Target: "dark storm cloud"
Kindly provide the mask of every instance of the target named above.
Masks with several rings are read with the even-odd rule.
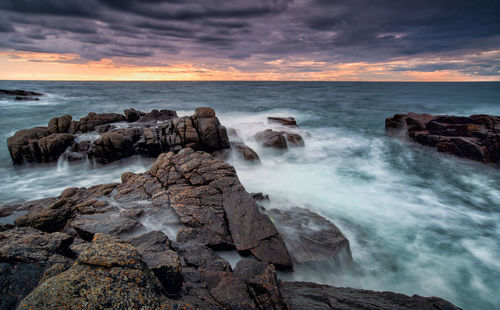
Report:
[[[500,49],[500,1],[427,0],[415,1],[387,0],[248,0],[223,1],[219,0],[92,0],[80,1],[58,0],[0,0],[0,48],[24,51],[41,51],[55,53],[70,53],[79,55],[80,61],[101,59],[107,57],[159,57],[184,57],[189,61],[208,58],[219,59],[219,63],[251,58],[269,61],[286,57],[295,57],[332,63],[343,62],[378,62],[417,57],[456,57],[473,53]],[[474,74],[484,73],[498,74],[498,59],[476,59],[473,63],[452,66],[457,70]],[[442,70],[448,68],[445,64],[437,65],[427,64],[419,70]]]

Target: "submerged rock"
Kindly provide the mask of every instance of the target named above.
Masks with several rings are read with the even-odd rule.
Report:
[[[500,163],[500,117],[496,116],[482,115],[471,115],[470,117],[448,116],[434,116],[426,114],[407,113],[409,114],[396,114],[394,117],[386,119],[386,129],[404,130],[412,140],[424,145],[435,147],[439,152],[443,152],[470,159],[487,163]]]
[[[373,310],[412,309],[433,310],[437,309],[444,310],[449,310],[460,309],[447,301],[436,297],[423,297],[416,295],[411,296],[389,292],[377,292],[373,291],[349,288],[342,288],[305,282],[281,282],[279,287],[285,302],[292,309],[308,309],[321,310],[346,309]]]
[[[36,127],[31,129],[18,131],[11,137],[7,141],[9,151],[14,164],[20,164],[24,162],[54,162],[64,153],[68,150],[82,153],[82,156],[68,156],[73,159],[82,158],[89,156],[98,162],[105,163],[134,155],[141,155],[154,157],[163,152],[172,151],[176,152],[184,148],[190,148],[212,152],[229,148],[230,146],[226,130],[220,123],[212,109],[208,108],[198,108],[193,116],[177,117],[176,111],[166,110],[154,110],[149,113],[140,112],[133,109],[125,110],[125,116],[117,113],[90,113],[78,121],[72,120],[70,115],[53,118],[46,127]],[[87,133],[95,133],[97,138],[90,140],[80,139],[81,135]],[[118,127],[115,123],[122,123]],[[127,125],[123,126],[125,120]]]

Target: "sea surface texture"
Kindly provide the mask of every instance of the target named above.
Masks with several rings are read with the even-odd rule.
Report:
[[[0,89],[25,89],[48,94],[36,102],[0,99],[0,204],[16,203],[58,195],[66,187],[118,182],[123,171],[141,172],[148,169],[154,159],[135,157],[105,165],[99,165],[89,161],[13,166],[7,148],[6,139],[21,129],[47,125],[51,117],[69,114],[78,119],[92,112],[123,112],[127,107],[149,112],[153,109],[174,109],[181,115],[191,115],[196,107],[207,106],[214,108],[223,125],[236,129],[243,140],[260,155],[262,165],[250,165],[233,157],[230,161],[236,168],[242,183],[249,192],[263,192],[271,196],[270,207],[286,209],[295,206],[307,208],[324,216],[337,225],[350,241],[355,266],[346,272],[329,265],[297,266],[295,273],[280,273],[281,278],[320,282],[334,285],[442,297],[466,309],[499,309],[500,299],[500,168],[441,154],[433,149],[413,143],[404,138],[385,135],[384,119],[394,114],[410,112],[460,115],[483,114],[500,115],[500,83],[428,83],[272,82],[34,82],[0,81]],[[301,128],[311,134],[304,136],[306,148],[295,148],[283,153],[275,153],[261,148],[252,138],[255,133],[268,127],[266,116],[294,116]]]

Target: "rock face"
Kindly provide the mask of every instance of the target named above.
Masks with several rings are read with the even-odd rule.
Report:
[[[436,297],[429,297],[427,298],[416,295],[411,296],[389,292],[378,292],[349,288],[341,288],[330,286],[304,282],[281,282],[279,287],[283,296],[285,303],[292,309],[332,310],[330,309],[369,310],[398,309],[447,310],[460,309],[447,301]]]
[[[230,146],[226,130],[220,123],[212,109],[208,108],[198,108],[193,116],[177,117],[176,111],[164,110],[154,110],[149,113],[140,112],[133,109],[125,110],[125,115],[113,113],[105,113],[101,114],[91,113],[75,122],[69,115],[53,118],[46,127],[38,127],[19,131],[7,140],[9,151],[14,164],[20,164],[24,162],[54,162],[66,151],[82,153],[81,159],[86,155],[94,159],[98,162],[105,163],[137,154],[147,156],[155,157],[164,152],[172,151],[176,152],[184,148],[190,148],[212,152],[229,148]],[[85,133],[93,133],[99,138],[92,140],[81,138]],[[114,124],[121,123],[120,127]]]
[[[296,263],[327,262],[332,260],[341,267],[348,267],[352,262],[352,256],[349,245],[349,242],[337,227],[332,223],[321,216],[306,209],[296,207],[286,210],[273,209],[266,211],[272,218],[291,253],[293,261]]]
[[[426,114],[421,114],[410,113],[406,114],[396,114],[394,117],[386,119],[386,129],[391,130],[404,130],[412,140],[424,145],[429,146],[436,147],[439,152],[443,152],[470,159],[487,163],[500,163],[500,117],[485,115],[471,115],[470,117],[450,116],[434,116]]]

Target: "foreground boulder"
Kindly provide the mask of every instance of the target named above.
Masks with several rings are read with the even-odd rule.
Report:
[[[18,309],[41,309],[65,307],[71,309],[79,309],[83,308],[96,309],[114,308],[125,309],[159,309],[163,301],[162,289],[158,281],[147,267],[138,251],[130,244],[119,239],[104,235],[97,234],[91,245],[80,254],[76,263],[67,270],[44,281],[20,303]]]
[[[177,117],[176,111],[164,110],[156,110],[146,113],[130,109],[125,111],[125,115],[114,113],[90,113],[78,121],[72,120],[71,116],[67,115],[51,119],[47,127],[36,127],[31,129],[21,130],[7,140],[8,148],[14,164],[20,164],[24,162],[54,162],[63,154],[68,153],[69,158],[83,158],[87,156],[94,159],[98,162],[105,163],[134,155],[141,155],[155,157],[164,152],[172,151],[176,152],[184,148],[189,148],[211,152],[226,149],[230,147],[229,141],[225,127],[221,125],[213,110],[209,108],[197,108],[193,116]],[[73,155],[80,152],[80,156]]]
[[[449,310],[460,309],[447,301],[436,297],[423,297],[416,295],[411,296],[389,292],[377,292],[373,291],[349,288],[342,288],[305,282],[281,282],[279,287],[284,299],[285,303],[292,309],[331,310],[335,309],[364,310],[420,309],[423,310]]]
[[[394,117],[386,119],[386,129],[405,131],[411,139],[421,144],[428,146],[436,147],[439,152],[443,152],[470,159],[487,163],[500,163],[500,117],[485,115],[471,115],[470,117],[452,116],[436,116],[425,114],[407,113],[409,114],[396,114]]]

